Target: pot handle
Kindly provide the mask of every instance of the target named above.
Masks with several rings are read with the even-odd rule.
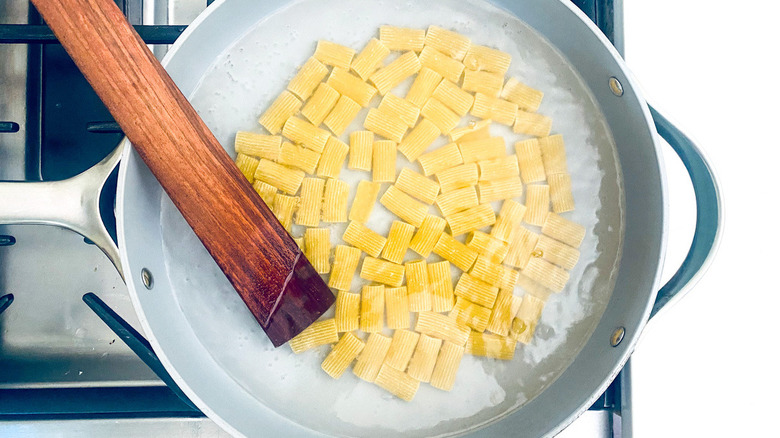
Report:
[[[100,211],[100,196],[106,182],[118,164],[126,143],[124,140],[113,152],[91,168],[71,178],[59,181],[25,182],[0,182],[0,225],[23,224],[37,224],[59,226],[76,232],[93,242],[104,252],[124,279],[118,248],[103,222]]]
[[[719,243],[723,224],[723,213],[719,185],[712,169],[706,159],[702,150],[690,139],[654,108],[649,106],[657,131],[661,137],[665,139],[677,154],[687,170],[695,193],[697,216],[693,241],[686,257],[677,271],[671,278],[658,292],[650,317],[654,316],[672,300],[683,295],[701,278],[712,260]]]

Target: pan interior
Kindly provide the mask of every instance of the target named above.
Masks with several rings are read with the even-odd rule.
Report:
[[[161,197],[161,221],[166,267],[175,298],[201,343],[228,374],[261,404],[305,427],[332,435],[384,435],[425,436],[463,432],[522,406],[544,390],[565,370],[590,337],[607,305],[614,286],[623,235],[623,197],[615,147],[609,127],[588,88],[568,61],[542,36],[514,16],[483,1],[384,1],[344,0],[324,2],[311,0],[294,2],[281,7],[271,16],[257,16],[258,23],[217,58],[189,97],[197,111],[232,156],[236,130],[263,132],[256,120],[314,50],[316,40],[327,39],[360,50],[383,23],[423,29],[432,24],[455,30],[470,37],[473,43],[487,45],[509,52],[514,59],[508,74],[546,93],[539,112],[553,118],[553,132],[564,135],[577,210],[565,216],[587,227],[579,261],[565,290],[549,298],[532,344],[519,347],[513,360],[504,362],[464,356],[453,391],[444,393],[423,383],[413,403],[399,401],[376,386],[361,381],[349,371],[335,381],[319,369],[328,347],[295,356],[286,345],[275,350],[229,283],[167,197]],[[368,226],[385,235],[393,216],[377,204]],[[493,135],[505,136],[510,154],[515,141],[526,138],[494,124]],[[370,174],[345,170],[340,177],[351,184],[350,203],[358,180],[369,178]],[[345,225],[332,225],[333,244],[338,244]],[[346,132],[361,129],[365,108]],[[416,164],[405,163],[399,154],[399,166],[419,170]],[[394,92],[403,97],[409,80]],[[294,228],[293,235],[302,235],[302,229]]]

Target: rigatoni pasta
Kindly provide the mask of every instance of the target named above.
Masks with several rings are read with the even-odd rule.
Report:
[[[429,176],[440,172],[451,167],[462,164],[463,161],[459,146],[455,143],[450,143],[446,145],[419,156],[418,160],[425,176]],[[424,119],[419,123],[427,122]]]
[[[467,140],[462,139],[458,143],[462,158],[464,163],[472,163],[480,161],[501,158],[506,154],[506,145],[503,137],[490,137],[485,139]]]
[[[259,118],[258,123],[268,130],[272,134],[278,134],[281,130],[287,120],[300,110],[303,104],[298,98],[285,89]]]
[[[419,333],[403,329],[394,331],[389,350],[385,359],[385,365],[392,367],[400,371],[405,371],[414,352],[420,337]]]
[[[405,329],[410,327],[410,315],[408,294],[406,285],[399,287],[385,287],[385,300],[387,319],[387,327],[391,329]]]
[[[345,290],[340,290],[336,298],[335,309],[335,318],[336,327],[338,332],[349,332],[357,330],[359,326],[360,306],[360,302],[361,298],[360,294],[354,293],[350,293]],[[335,271],[335,263],[334,268]]]
[[[387,25],[384,25],[379,28],[380,40],[388,49],[395,51],[410,51],[419,52],[422,50],[425,43],[426,32],[422,29],[405,28]]]
[[[491,309],[473,303],[461,297],[458,297],[454,306],[450,313],[450,317],[454,318],[458,324],[467,326],[478,332],[484,332],[488,324],[491,313]]]
[[[531,135],[537,137],[544,137],[549,135],[552,127],[552,118],[536,113],[518,110],[516,116],[513,127],[513,131],[516,133],[521,133]]]
[[[458,83],[464,69],[464,65],[460,62],[444,54],[430,46],[425,46],[422,50],[419,57],[419,61],[422,67],[427,67],[443,77],[455,83]]]
[[[366,107],[377,92],[376,88],[367,83],[362,81],[359,77],[353,75],[346,70],[338,67],[334,67],[327,80],[327,84],[331,86],[342,95],[345,95],[357,103],[362,107]]]
[[[421,256],[427,258],[430,254],[444,230],[447,224],[445,220],[437,216],[428,214],[424,219],[422,223],[410,242],[410,248],[415,252]]]
[[[481,181],[478,185],[479,199],[481,204],[490,203],[496,201],[520,197],[523,192],[523,187],[522,182],[519,176],[515,176],[501,179]]]
[[[407,290],[409,302],[409,310],[412,312],[431,311],[431,293],[430,291],[427,264],[425,260],[419,260],[411,262],[405,264],[407,283]]]
[[[433,263],[427,265],[429,286],[431,297],[431,310],[434,312],[446,312],[451,310],[454,304],[454,298],[452,282],[452,278],[450,272],[450,263],[446,260],[441,262]]]
[[[441,81],[434,91],[432,97],[437,99],[461,117],[465,115],[470,109],[473,104],[474,98],[471,94],[458,87],[451,81],[446,79]]]
[[[387,114],[378,109],[371,108],[366,117],[363,124],[364,129],[371,131],[378,135],[396,143],[401,142],[407,130],[407,126],[402,120],[391,114]]]
[[[259,160],[250,156],[244,154],[238,153],[235,162],[236,165],[241,172],[250,182],[254,182],[255,178],[254,175],[259,164]]]
[[[400,173],[395,183],[396,187],[405,193],[429,205],[434,203],[439,192],[440,186],[432,180],[408,168],[403,168]]]
[[[258,158],[265,158],[274,161],[278,159],[282,140],[281,136],[271,135],[265,135],[256,133],[241,131],[237,131],[234,143],[235,152]]]
[[[420,227],[428,212],[428,206],[422,202],[418,201],[400,190],[393,185],[389,187],[380,199],[380,203],[391,212],[400,218],[416,227]]]
[[[498,73],[503,76],[508,71],[511,61],[511,55],[502,51],[484,46],[472,44],[464,58],[463,62],[467,69],[477,71],[484,71]]]
[[[335,320],[331,318],[313,323],[299,334],[290,340],[289,344],[293,352],[297,354],[307,350],[321,345],[330,344],[338,342],[339,338],[336,328]]]
[[[305,120],[292,116],[284,124],[282,131],[282,135],[293,142],[296,143],[320,153],[322,152],[330,135],[326,130],[317,127]]]
[[[496,220],[495,212],[491,206],[487,204],[482,204],[471,208],[454,213],[446,217],[449,226],[453,236],[457,236],[465,233],[489,226],[494,224]]]
[[[360,274],[361,278],[394,287],[400,287],[404,279],[404,267],[405,266],[368,256],[364,259]]]
[[[530,224],[540,226],[543,224],[549,210],[550,197],[549,186],[545,184],[535,184],[527,186],[526,199],[526,205],[527,209],[524,217],[524,221]]]
[[[362,350],[365,344],[356,336],[351,333],[345,333],[331,351],[322,363],[321,366],[324,371],[334,379],[338,379]]]
[[[422,108],[420,114],[426,119],[432,122],[443,134],[447,134],[457,125],[460,120],[459,116],[440,101],[434,97],[431,97]]]
[[[384,95],[407,78],[418,72],[422,67],[420,61],[414,52],[410,51],[405,53],[385,67],[381,68],[370,76],[369,81],[374,84],[381,95]]]
[[[501,93],[501,98],[514,103],[517,104],[519,109],[530,112],[535,112],[538,110],[543,98],[543,92],[530,87],[522,83],[513,77],[506,81]]]
[[[542,233],[575,248],[580,246],[586,233],[585,227],[569,220],[555,213],[548,213],[542,226]]]
[[[353,373],[358,377],[364,381],[373,382],[376,378],[383,363],[391,343],[391,338],[375,332],[370,334],[361,353],[358,357],[353,369]]]
[[[372,38],[358,55],[355,56],[351,64],[351,68],[361,79],[365,80],[381,66],[383,61],[390,53],[390,49],[378,39]]]
[[[374,182],[393,182],[396,178],[396,164],[397,148],[395,142],[388,140],[374,141],[373,147],[372,160],[372,177]]]
[[[342,291],[349,291],[351,284],[360,259],[360,249],[345,245],[336,245],[334,256],[334,261],[328,283],[329,287]]]
[[[351,48],[325,40],[319,40],[315,49],[314,57],[322,63],[328,65],[345,69],[349,69],[356,51]]]
[[[463,84],[463,90],[472,91],[477,93],[481,93],[492,98],[498,98],[501,93],[503,82],[503,74],[484,71],[475,71],[467,69],[464,71]]]
[[[548,175],[548,181],[550,193],[550,199],[553,212],[560,213],[571,211],[575,209],[574,200],[572,192],[571,177],[569,174],[559,173]]]
[[[455,32],[433,25],[428,27],[425,39],[425,46],[434,48],[446,55],[460,61],[465,57],[469,50],[471,43],[469,38]]]
[[[501,336],[493,334],[472,332],[469,337],[465,346],[465,353],[473,355],[503,360],[511,360],[514,356],[516,345],[514,338]]]
[[[492,308],[498,293],[498,288],[492,285],[478,279],[465,272],[460,278],[455,288],[454,292],[455,296],[461,297],[474,303],[488,308]]]
[[[348,225],[342,237],[345,242],[362,250],[372,257],[378,257],[386,242],[386,238],[371,230],[361,223],[353,220]]]
[[[473,163],[463,164],[464,165],[455,166],[439,172],[436,174],[436,178],[443,193],[458,189],[477,185],[479,178],[479,170],[477,164]]]
[[[292,195],[296,194],[305,176],[304,172],[300,170],[290,168],[266,159],[261,159],[257,166],[254,175],[254,179],[261,181],[273,186],[282,191]]]
[[[385,364],[383,364],[374,381],[377,385],[399,398],[408,402],[413,399],[419,387],[420,382],[409,375]]]
[[[433,94],[436,88],[443,78],[442,75],[428,67],[423,66],[411,86],[406,96],[406,100],[419,108],[421,108]]]
[[[546,175],[538,139],[534,138],[515,143],[515,148],[517,157],[522,179],[526,184],[536,182],[540,182],[545,181]]]
[[[466,273],[470,269],[479,254],[475,250],[456,240],[444,231],[434,247],[433,252],[451,263]]]
[[[339,100],[340,94],[328,84],[324,83],[320,83],[311,97],[302,108],[301,113],[306,119],[316,126],[320,125],[325,119]]]
[[[457,373],[464,351],[464,347],[448,341],[444,341],[439,353],[431,378],[430,383],[433,387],[446,391],[450,391],[454,384]]]
[[[300,99],[304,101],[310,97],[317,87],[320,82],[328,75],[328,68],[314,57],[308,59],[289,83],[287,89]]]
[[[296,214],[295,224],[311,227],[318,227],[320,222],[325,181],[319,178],[304,178],[302,182],[301,189],[300,204]]]
[[[399,221],[393,221],[390,228],[385,246],[382,252],[382,258],[397,264],[402,263],[414,233],[415,227],[409,224]]]
[[[421,312],[418,316],[415,330],[420,333],[451,342],[459,346],[464,345],[468,339],[471,329],[465,326],[460,325],[453,319],[441,314],[433,312]]]
[[[391,93],[387,93],[382,99],[377,109],[381,112],[404,123],[407,127],[411,128],[416,125],[421,110],[410,102]]]
[[[330,250],[331,246],[330,239],[330,229],[326,228],[308,228],[304,234],[305,248],[305,253],[307,257],[316,271],[321,274],[325,274],[330,272]]]
[[[346,95],[341,95],[336,103],[323,121],[323,124],[329,128],[335,135],[340,136],[357,116],[361,108],[358,103]]]
[[[365,285],[361,291],[361,300],[359,326],[360,330],[366,332],[379,332],[383,329],[384,323],[384,301],[385,289],[384,285]]]
[[[347,222],[347,216],[349,189],[348,184],[344,181],[333,178],[329,178],[325,184],[322,206],[322,220],[325,222]]]
[[[409,161],[414,161],[421,157],[423,153],[441,134],[440,129],[430,120],[423,118],[402,140],[398,147],[398,151],[402,153]],[[426,172],[426,176],[430,174]]]
[[[296,145],[288,142],[284,142],[281,147],[278,159],[278,163],[289,167],[293,167],[302,170],[306,173],[311,174],[315,173],[316,168],[319,162],[321,154],[311,149]]]
[[[381,184],[374,182],[363,180],[358,183],[355,197],[349,212],[348,220],[360,223],[365,223],[368,219],[377,199],[378,194],[381,189]]]
[[[367,171],[371,171],[372,167],[372,163],[374,136],[373,132],[369,131],[355,131],[350,134],[349,139],[350,143],[349,152],[348,168]]]
[[[414,353],[409,361],[408,370],[408,375],[416,380],[423,382],[429,382],[437,359],[442,340],[422,334],[419,338]]]
[[[349,151],[349,146],[335,137],[331,136],[328,139],[319,161],[317,172],[317,176],[325,178],[338,178],[340,174],[343,163]]]
[[[494,121],[505,125],[512,126],[518,113],[517,104],[498,98],[487,95],[483,93],[477,92],[475,96],[474,104],[471,110],[471,114],[482,119],[490,119]],[[517,130],[517,126],[515,123],[515,132],[523,132]]]

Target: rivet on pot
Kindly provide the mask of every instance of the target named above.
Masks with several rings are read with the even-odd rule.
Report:
[[[151,273],[147,268],[143,268],[141,272],[141,278],[144,285],[148,290],[152,289],[154,285],[153,281],[153,277]]]
[[[610,342],[611,346],[616,347],[621,343],[625,335],[625,328],[623,327],[618,327],[613,333],[610,339]]]
[[[624,91],[622,85],[619,80],[615,77],[614,76],[609,78],[609,86],[613,94],[619,97],[623,95]]]

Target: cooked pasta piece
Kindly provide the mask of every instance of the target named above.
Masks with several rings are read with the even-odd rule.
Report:
[[[421,115],[432,122],[443,134],[446,134],[456,127],[460,119],[460,117],[436,98],[432,97],[431,96],[421,110]]]
[[[466,241],[467,246],[474,248],[478,253],[494,263],[502,263],[508,252],[509,247],[508,243],[486,233],[479,231],[473,231],[468,237]],[[491,230],[495,229],[495,225]]]
[[[338,178],[340,174],[344,161],[349,151],[349,146],[334,136],[329,137],[321,156],[319,162],[316,175],[325,178]]]
[[[485,256],[481,255],[476,258],[475,263],[470,272],[470,276],[502,289],[507,289],[511,290],[515,286],[520,272],[514,270],[509,267],[491,261]]]
[[[512,177],[516,177],[520,175],[517,158],[514,154],[490,160],[483,160],[478,162],[480,174],[479,179],[481,181],[499,180]]]
[[[328,75],[328,68],[314,57],[310,57],[306,62],[299,70],[295,77],[288,84],[287,89],[294,94],[300,99],[304,101],[310,97],[317,87],[320,82]]]
[[[381,184],[364,180],[361,180],[358,184],[355,197],[350,210],[348,220],[360,223],[365,223],[368,219],[373,208],[376,202],[376,199],[381,188]],[[378,256],[379,252],[374,256]]]
[[[546,217],[541,229],[542,233],[568,245],[575,248],[579,248],[583,240],[587,230],[581,225],[564,218],[556,213],[550,212]]]
[[[547,175],[560,174],[566,174],[568,171],[564,141],[562,135],[558,134],[539,138],[538,141],[539,147],[545,171]]]
[[[407,280],[407,290],[409,302],[409,310],[412,312],[431,311],[431,294],[429,286],[429,280],[426,260],[419,260],[417,261],[409,262],[405,264]]]
[[[425,43],[425,30],[421,29],[406,28],[387,25],[382,25],[379,30],[380,34],[380,41],[389,49],[393,51],[410,51],[421,52]]]
[[[290,168],[266,159],[261,159],[254,174],[254,178],[271,185],[282,191],[292,195],[296,194],[305,175],[303,171]]]
[[[418,201],[400,190],[393,185],[389,187],[380,199],[380,203],[384,206],[391,212],[403,220],[411,224],[415,227],[420,227],[428,212],[428,205]]]
[[[461,154],[464,163],[474,163],[480,161],[500,158],[506,155],[506,145],[503,137],[488,137],[490,138],[465,141],[459,141],[458,144]]]
[[[322,208],[322,220],[325,222],[347,222],[347,214],[349,190],[349,185],[344,181],[332,178],[329,178],[325,184],[324,194]]]
[[[410,324],[409,302],[407,290],[406,286],[396,287],[397,288],[385,287],[385,299],[387,318],[387,326],[391,329],[404,329],[409,328]]]
[[[537,298],[545,302],[549,297],[555,293],[555,292],[544,286],[540,284],[534,280],[521,273],[518,276],[518,280],[517,284],[526,294],[524,295],[532,295]]]
[[[449,315],[450,317],[455,319],[458,324],[467,326],[471,328],[475,331],[482,332],[486,329],[491,315],[491,309],[473,303],[461,297],[458,297],[454,306]]]
[[[528,277],[546,287],[554,292],[560,292],[565,286],[569,278],[569,273],[565,270],[539,257],[531,257],[526,266],[522,269],[522,273]]]
[[[510,335],[516,342],[520,342],[524,344],[530,343],[543,310],[545,302],[527,293],[523,298],[518,311],[512,322],[510,330]]]
[[[338,332],[350,332],[359,329],[360,303],[361,295],[356,293],[350,293],[345,290],[340,290],[337,296],[335,306],[335,319]],[[335,271],[335,263],[334,265],[334,273]]]
[[[511,55],[505,52],[484,46],[476,45],[471,45],[468,52],[464,58],[463,62],[467,69],[478,71],[484,71],[497,73],[504,75],[508,71],[511,61]]]
[[[537,111],[541,103],[543,96],[543,92],[532,88],[522,83],[513,77],[506,81],[501,93],[501,98],[517,104],[519,109],[524,111],[535,112]]]
[[[433,94],[436,88],[443,78],[442,75],[427,67],[423,66],[411,86],[405,99],[420,109]]]
[[[364,258],[360,274],[361,278],[394,287],[398,287],[402,285],[404,277],[404,266],[372,257],[368,256]]]
[[[522,301],[520,297],[513,295],[512,290],[501,290],[498,296],[495,304],[492,310],[486,330],[501,336],[508,336],[516,310],[520,305]]]
[[[478,165],[475,162],[466,164],[455,166],[442,171],[436,174],[436,178],[438,181],[442,193],[448,192],[465,187],[474,186],[478,183],[479,175]]]
[[[477,92],[493,98],[499,98],[503,84],[503,74],[484,71],[477,71],[466,69],[464,71],[463,86],[462,84],[463,90]]]
[[[492,285],[478,279],[469,274],[464,272],[455,287],[454,292],[455,296],[461,297],[481,306],[492,308],[498,293],[498,288]]]
[[[364,348],[365,344],[356,336],[352,333],[345,333],[327,356],[321,365],[321,368],[334,379],[340,378],[352,362]]]
[[[434,91],[432,97],[438,100],[457,114],[458,116],[463,117],[470,109],[473,104],[474,98],[471,94],[465,91],[447,79],[441,81]]]
[[[531,135],[537,137],[544,137],[549,135],[552,125],[552,120],[550,117],[535,113],[518,110],[516,116],[513,127],[513,131],[516,133],[521,133]]]
[[[519,197],[523,194],[523,187],[522,182],[519,176],[515,176],[513,177],[493,180],[481,181],[478,185],[480,203],[490,203],[496,201]]]
[[[272,207],[275,196],[277,192],[277,189],[271,185],[260,181],[256,181],[253,183],[253,187],[258,194],[260,195],[262,200],[270,207]]]
[[[439,192],[439,184],[428,178],[408,168],[403,168],[400,173],[395,183],[396,187],[405,193],[429,205],[434,203]]]
[[[270,133],[275,135],[279,133],[287,120],[299,111],[303,103],[294,95],[286,90],[282,92],[261,116],[258,121],[260,125],[266,128]]]
[[[435,365],[442,342],[442,339],[431,337],[422,333],[419,338],[414,353],[409,362],[408,369],[408,375],[413,378],[421,382],[429,382]]]
[[[448,392],[452,389],[462,358],[464,351],[464,347],[460,346],[448,341],[444,341],[442,345],[431,377],[430,384],[434,387]]]
[[[307,228],[304,235],[305,245],[305,254],[316,271],[321,274],[329,273],[331,268],[330,263],[330,229],[326,228]]]
[[[338,332],[336,328],[335,320],[332,318],[315,322],[289,341],[289,345],[294,353],[298,354],[309,349],[317,347],[322,345],[336,343],[339,339]]]
[[[342,95],[346,96],[353,100],[362,107],[367,107],[377,91],[374,87],[367,83],[362,81],[359,77],[353,75],[346,70],[338,67],[334,67],[327,80],[327,84],[331,86]]]
[[[490,126],[493,120],[487,119],[483,120],[473,120],[469,122],[467,126],[454,129],[449,134],[450,140],[454,142],[458,141],[463,142],[475,140],[483,140],[491,137],[490,132]]]
[[[313,150],[287,142],[284,142],[281,147],[279,156],[278,163],[290,167],[294,167],[304,171],[306,173],[311,174],[315,173],[316,168],[319,162],[321,154]]]
[[[382,99],[377,109],[381,112],[394,118],[402,121],[407,127],[411,128],[415,126],[419,117],[420,109],[405,99],[399,97],[391,93],[387,93]]]
[[[425,46],[420,53],[419,60],[422,66],[429,68],[443,77],[455,83],[459,82],[462,73],[464,69],[464,65],[459,61],[452,58],[429,46]]]
[[[412,401],[419,387],[420,382],[405,373],[387,365],[383,364],[376,377],[374,382],[380,387],[386,390],[397,397],[408,402]]]
[[[255,178],[254,175],[258,166],[260,161],[254,158],[244,154],[238,153],[235,161],[236,165],[249,182],[254,182]]]
[[[465,344],[471,331],[469,327],[459,325],[454,319],[438,313],[430,312],[419,312],[415,330],[420,333],[454,343],[455,344],[461,346]]]
[[[313,56],[322,63],[328,65],[345,69],[349,69],[356,51],[353,49],[339,44],[324,40],[319,40],[315,52]]]
[[[488,204],[482,204],[471,208],[454,213],[446,217],[449,226],[453,236],[456,236],[485,227],[489,226],[495,223],[496,219],[495,213],[492,207]]]
[[[374,134],[370,131],[354,131],[349,135],[350,144],[348,166],[349,169],[354,169],[367,171],[371,171],[372,167],[372,155],[374,139]]]
[[[414,233],[415,227],[409,224],[400,221],[394,220],[391,225],[385,246],[382,252],[382,258],[397,264],[402,263],[407,250]]]
[[[382,65],[382,61],[390,54],[390,49],[381,42],[375,38],[371,38],[363,49],[353,60],[351,64],[351,68],[364,81]]]
[[[302,145],[319,153],[322,152],[330,135],[326,130],[317,127],[309,122],[297,117],[290,117],[284,124],[282,132],[283,136],[295,143]]]
[[[336,136],[341,136],[346,129],[357,116],[361,108],[358,103],[346,95],[341,95],[333,108],[322,123],[329,128]]]
[[[550,262],[564,269],[569,270],[573,269],[577,262],[580,254],[578,250],[563,243],[544,235],[540,235],[534,251],[542,254],[541,257]]]
[[[368,333],[379,332],[383,329],[384,323],[384,306],[385,285],[364,285],[361,291],[361,303],[359,323],[360,330]]]
[[[421,119],[417,125],[406,135],[398,146],[398,150],[411,162],[419,158],[428,147],[441,135],[441,131],[434,123],[427,119]]]
[[[353,220],[348,225],[342,237],[345,242],[365,252],[372,257],[378,257],[386,242],[385,238],[367,227],[361,223]]]
[[[476,92],[474,104],[471,110],[471,114],[482,119],[490,119],[494,121],[505,125],[512,126],[518,113],[517,104],[498,98],[492,97],[482,93]]]
[[[392,367],[400,371],[405,371],[414,352],[421,334],[409,330],[401,329],[394,332],[389,350],[385,359],[385,365]]]
[[[446,221],[438,216],[430,215],[426,215],[425,219],[412,239],[410,243],[410,248],[418,254],[426,258],[429,256],[440,236],[446,226]]]
[[[506,264],[523,269],[526,265],[538,241],[539,235],[521,226],[516,227],[513,239],[510,243],[508,253],[504,261]]]
[[[485,333],[471,332],[465,346],[465,352],[472,355],[504,360],[510,360],[513,358],[517,343],[514,338]]]
[[[549,210],[550,196],[549,186],[541,184],[533,184],[527,186],[526,199],[526,205],[527,209],[524,217],[524,221],[529,224],[542,226]]]
[[[310,227],[318,227],[320,222],[325,182],[325,180],[318,178],[304,178],[301,185],[300,204],[296,214],[295,223],[299,225]]]
[[[452,277],[450,271],[450,264],[447,260],[440,262],[427,264],[431,298],[431,310],[434,312],[446,312],[451,310],[454,304],[454,298],[452,281]]]
[[[421,155],[418,160],[423,170],[424,176],[429,176],[440,172],[463,163],[460,149],[456,143],[450,143],[431,152]]]
[[[515,143],[515,148],[522,179],[526,184],[534,182],[540,182],[545,181],[546,177],[545,171],[538,139],[534,138]]]
[[[243,131],[238,131],[235,138],[234,147],[236,152],[258,158],[266,158],[273,161],[277,161],[279,154],[282,140],[281,136],[271,135],[266,135]]]
[[[393,182],[396,178],[396,164],[397,148],[395,142],[388,140],[374,141],[373,147],[372,160],[372,174],[373,182]]]
[[[375,332],[370,334],[361,353],[360,354],[353,368],[353,373],[362,380],[369,382],[374,382],[381,367],[391,344],[391,338]]]
[[[479,202],[476,190],[473,186],[453,190],[442,194],[437,198],[436,204],[444,216],[448,217],[457,212],[479,205]]]
[[[332,288],[342,291],[346,291],[350,290],[351,284],[360,259],[360,249],[345,245],[337,245],[335,249],[334,260],[331,273],[328,284]]]
[[[405,80],[419,71],[422,67],[417,55],[412,51],[408,51],[386,66],[381,68],[370,76],[369,80],[376,88],[381,95],[384,95]]]
[[[370,108],[363,124],[364,128],[380,136],[391,140],[396,143],[401,142],[407,130],[407,125],[402,121],[393,115],[385,113],[375,108]]]
[[[468,52],[471,45],[470,39],[453,31],[447,30],[431,24],[426,32],[425,47],[431,47],[438,50],[444,54],[460,61],[465,57]]]
[[[319,126],[325,119],[339,100],[340,94],[328,84],[324,83],[320,83],[314,93],[301,110],[301,114],[315,126]]]
[[[284,228],[289,232],[291,231],[292,222],[294,213],[298,207],[299,203],[299,197],[287,196],[280,193],[277,193],[274,199],[273,207],[272,211]]]
[[[502,205],[501,209],[498,214],[496,223],[490,232],[491,236],[508,243],[513,241],[516,231],[519,227],[525,215],[526,208],[523,204],[510,200],[505,200]]]
[[[451,263],[466,273],[470,269],[476,259],[478,254],[475,250],[456,240],[450,235],[443,231],[435,246],[433,252]]]
[[[574,200],[572,191],[571,176],[568,174],[559,174],[548,175],[548,181],[550,193],[550,199],[553,212],[557,213],[561,213],[574,210],[575,208]]]

